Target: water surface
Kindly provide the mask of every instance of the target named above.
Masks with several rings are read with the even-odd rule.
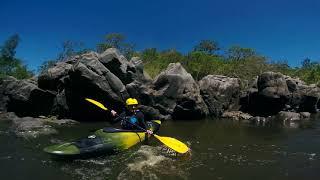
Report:
[[[89,135],[93,130],[108,125],[108,123],[87,123],[71,127],[59,128],[59,135],[43,136],[39,138],[17,138],[11,131],[9,122],[0,122],[0,179],[45,179],[49,180],[92,179],[167,179],[234,179],[257,179],[261,180],[288,179],[294,180],[306,179],[311,180],[320,178],[320,122],[316,115],[311,121],[298,124],[271,126],[258,126],[240,123],[227,120],[213,120],[209,119],[197,121],[169,121],[164,123],[160,130],[159,135],[174,137],[186,143],[192,148],[191,156],[177,157],[164,149],[160,142],[154,139],[147,145],[139,145],[119,154],[83,160],[70,161],[55,161],[41,150],[46,146],[60,142],[65,142]]]

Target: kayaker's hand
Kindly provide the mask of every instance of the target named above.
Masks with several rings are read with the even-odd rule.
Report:
[[[149,135],[153,134],[153,131],[149,130],[147,130],[147,132]]]
[[[111,112],[112,116],[116,116],[117,114],[117,112],[113,110],[111,110]]]

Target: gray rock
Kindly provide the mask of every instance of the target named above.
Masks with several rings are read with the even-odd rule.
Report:
[[[270,118],[263,117],[257,116],[255,116],[249,119],[249,120],[251,124],[260,125],[267,125],[265,124],[270,123]]]
[[[310,86],[308,89],[301,93],[302,98],[299,106],[299,111],[304,111],[308,112],[315,113],[317,112],[319,103],[320,95],[320,88]]]
[[[68,106],[72,119],[93,119],[97,120],[106,118],[105,112],[98,111],[94,105],[90,104],[83,99],[87,98],[91,98],[96,100],[105,104],[110,108],[119,110],[123,108],[123,101],[128,95],[125,87],[120,80],[101,63],[96,59],[80,59],[74,66],[72,70],[69,74],[70,81],[65,88],[65,94],[66,102]]]
[[[161,114],[172,114],[173,119],[199,119],[204,117],[208,115],[208,109],[205,103],[200,94],[200,89],[198,85],[192,77],[191,74],[187,73],[180,63],[172,63],[168,65],[167,69],[159,74],[155,79],[153,83],[154,89],[153,96],[154,102],[154,107],[160,110]]]
[[[16,135],[20,137],[28,138],[32,137],[33,138],[39,137],[41,135],[45,135],[56,134],[57,132],[52,126],[48,125],[46,125],[44,121],[42,119],[38,118],[27,117],[19,118],[17,117],[12,120],[13,124],[13,126],[12,127]]]
[[[300,112],[301,117],[306,119],[310,118],[311,114],[308,112]]]
[[[1,113],[0,114],[0,120],[3,121],[11,121],[16,118],[17,118],[16,114],[12,112],[3,112]]]
[[[72,68],[72,65],[64,62],[59,62],[55,64],[55,66],[48,69],[40,74],[38,78],[38,82],[39,88],[51,90],[58,91],[63,88],[65,82],[64,81],[69,72]]]
[[[170,116],[165,116],[161,114],[160,114],[159,110],[156,109],[152,107],[143,105],[139,105],[141,106],[139,107],[144,114],[146,120],[166,120],[170,119]]]
[[[261,74],[258,79],[258,88],[259,94],[268,98],[272,98],[274,99],[278,98],[279,99],[283,97],[286,98],[289,96],[289,92],[287,84],[285,78],[285,76],[280,73],[268,72],[264,72],[266,73]]]
[[[127,84],[133,81],[134,79],[134,75],[136,72],[137,71],[134,65],[125,58],[117,49],[113,48],[109,48],[101,54],[100,53],[99,58],[100,62],[114,74],[125,84]]]
[[[205,102],[208,107],[210,114],[211,115],[217,116],[221,116],[223,112],[227,110],[231,110],[238,105],[239,101],[240,91],[240,80],[237,78],[230,78],[225,76],[215,75],[208,75],[201,80],[199,81],[200,91],[201,89],[201,94]]]
[[[305,111],[314,113],[317,112],[318,107],[319,103],[320,93],[320,89],[315,85],[307,85],[302,81],[299,79],[292,78],[288,76],[286,76],[286,81],[289,89],[291,93],[290,98],[290,104],[295,110],[300,111]]]
[[[228,112],[224,112],[222,115],[223,118],[230,118],[234,120],[248,120],[252,118],[252,116],[250,114],[239,111],[226,111]]]
[[[258,89],[252,89],[252,88],[248,90],[241,96],[240,100],[241,110],[245,112],[248,112],[257,116],[267,116],[276,114],[282,110],[287,109],[290,105],[290,108],[295,108],[297,105],[292,104],[292,98],[293,96],[291,91],[296,88],[295,85],[296,83],[291,80],[289,80],[287,76],[285,76],[280,73],[266,72],[261,74],[258,78],[257,85]],[[290,91],[288,88],[288,84],[290,84]],[[295,103],[299,105],[299,102]]]
[[[292,112],[280,111],[277,115],[278,120],[283,121],[300,121],[301,119],[301,115],[298,113]]]
[[[4,99],[1,101],[5,101],[3,106],[5,106],[4,110],[9,111],[15,112],[21,116],[28,116],[26,115],[32,116],[45,115],[50,114],[54,98],[56,93],[38,88],[36,84],[31,81],[27,80],[17,80],[13,78],[9,78],[4,80],[0,91],[2,91],[1,95]]]

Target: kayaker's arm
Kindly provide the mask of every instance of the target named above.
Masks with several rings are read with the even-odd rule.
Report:
[[[119,115],[117,115],[117,113],[113,116],[113,115],[112,111],[116,112],[113,110],[112,109],[111,114],[114,118],[115,117],[117,117],[113,119],[109,122],[112,124],[114,124],[120,121],[124,118],[125,118],[126,114],[127,113],[123,112]]]
[[[139,122],[140,122],[140,126],[144,128],[145,129],[147,129],[147,133],[150,134],[154,133],[150,130],[148,130],[148,127],[145,121],[144,115],[141,111],[137,111],[139,112],[136,112],[136,116]]]

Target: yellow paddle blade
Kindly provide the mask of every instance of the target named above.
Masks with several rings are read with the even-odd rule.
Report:
[[[187,147],[185,144],[178,140],[174,138],[168,137],[162,137],[158,135],[154,134],[153,135],[164,144],[175,151],[179,153],[183,154],[189,151],[188,145]]]
[[[96,101],[92,99],[86,98],[84,99],[94,104],[102,109],[107,110],[108,110],[104,105],[99,102]]]

